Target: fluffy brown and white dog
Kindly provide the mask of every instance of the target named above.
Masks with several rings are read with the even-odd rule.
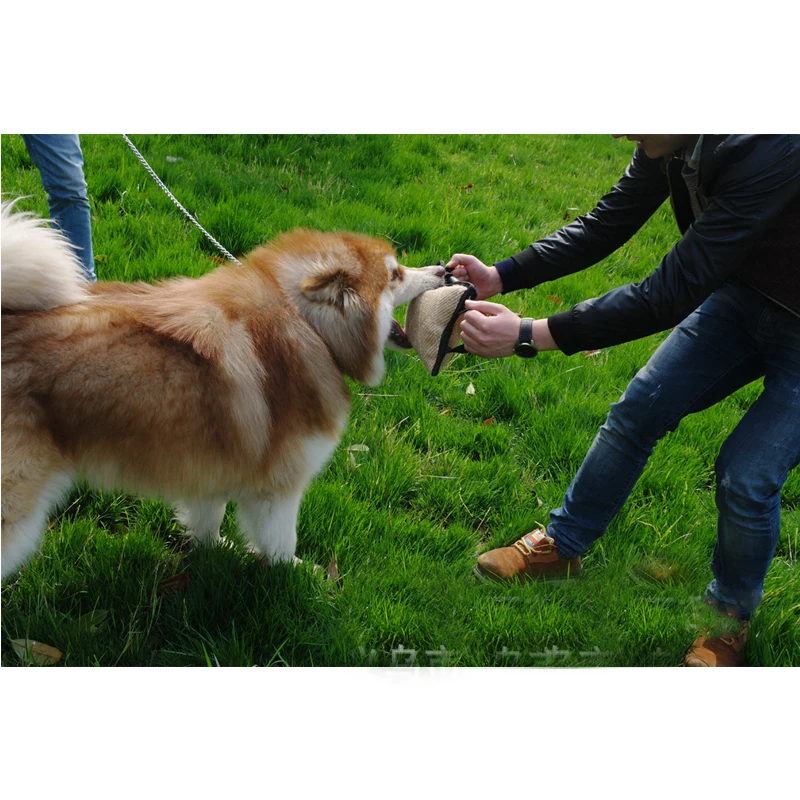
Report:
[[[74,252],[59,233],[31,215],[13,213],[6,203],[2,211],[2,575],[7,576],[38,548],[48,514],[79,477],[100,488],[161,497],[176,508],[180,520],[199,541],[216,539],[228,499],[236,499],[241,528],[254,548],[271,562],[294,559],[297,513],[305,488],[331,455],[345,428],[351,400],[343,375],[371,386],[384,376],[384,347],[396,327],[392,309],[443,283],[444,269],[437,266],[412,269],[399,265],[389,243],[357,234],[295,230],[247,255],[242,266],[227,264],[198,279],[178,278],[156,284],[83,281]]]

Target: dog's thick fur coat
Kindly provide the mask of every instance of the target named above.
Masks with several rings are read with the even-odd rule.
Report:
[[[162,497],[177,508],[179,518],[193,536],[206,541],[217,537],[227,500],[236,499],[241,527],[251,543],[271,561],[294,558],[297,513],[305,487],[330,456],[346,425],[350,402],[344,375],[372,386],[380,381],[384,372],[383,349],[391,331],[393,309],[424,291],[442,285],[444,272],[439,266],[412,270],[399,265],[388,243],[356,234],[296,230],[249,254],[241,266],[225,265],[198,279],[176,278],[159,284],[102,282],[90,286],[82,278],[76,257],[62,236],[42,221],[4,207],[2,214],[2,575],[8,575],[36,550],[49,514],[78,476],[101,488]]]

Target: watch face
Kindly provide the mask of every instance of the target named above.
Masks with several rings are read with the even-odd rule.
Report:
[[[523,342],[516,345],[514,349],[515,354],[524,358],[531,358],[539,354],[537,350],[532,344]]]

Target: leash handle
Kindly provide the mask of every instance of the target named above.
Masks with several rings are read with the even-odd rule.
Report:
[[[134,145],[127,135],[122,134],[122,138],[124,139],[128,146],[149,174],[175,205],[207,238],[228,260],[242,266],[241,262],[225,249],[215,238],[211,236],[174,196],[164,184],[136,147]]]

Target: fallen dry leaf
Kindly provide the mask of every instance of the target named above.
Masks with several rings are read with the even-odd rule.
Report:
[[[449,414],[451,411],[451,409],[449,408],[445,408],[439,413],[443,416]]]
[[[471,382],[466,389],[466,394],[469,395],[474,395],[476,390],[474,386]]]
[[[531,490],[531,494],[537,503],[537,505],[540,509],[543,505],[543,502],[539,497],[536,491],[537,490]]]
[[[492,416],[484,421],[482,424],[484,425],[482,426],[488,426],[493,424],[495,419],[494,416]]]
[[[158,585],[157,590],[157,594],[172,593],[176,593],[186,589],[189,582],[188,573],[182,572],[161,580]]]
[[[666,583],[671,582],[677,575],[677,566],[661,561],[652,561],[647,563],[637,566],[636,571],[643,576],[653,581],[660,583]]]
[[[20,659],[25,663],[31,662],[38,666],[47,666],[55,664],[62,658],[63,654],[60,650],[48,645],[34,640],[24,639],[10,640],[14,650]]]
[[[340,574],[338,569],[338,565],[336,561],[335,557],[333,557],[330,562],[328,566],[326,574],[328,579],[334,581],[338,579]]]
[[[79,617],[73,624],[74,628],[88,631],[93,634],[98,633],[106,627],[109,612],[106,610],[96,609]]]
[[[651,577],[658,582],[665,582],[669,580],[676,571],[676,567],[672,565],[660,564],[653,564],[648,571]]]
[[[326,575],[326,580],[334,584],[340,591],[343,587],[343,584],[335,557],[332,558],[327,568]]]
[[[584,358],[593,357],[599,355],[602,351],[602,349],[597,349],[595,350],[584,351],[583,356]]]
[[[369,452],[369,446],[362,444],[354,444],[347,447],[347,452],[348,452],[350,467],[355,468],[359,466],[355,458],[355,453],[362,452]]]
[[[548,299],[555,303],[559,305],[561,305],[563,302],[561,298],[555,295],[547,295],[547,299]]]

